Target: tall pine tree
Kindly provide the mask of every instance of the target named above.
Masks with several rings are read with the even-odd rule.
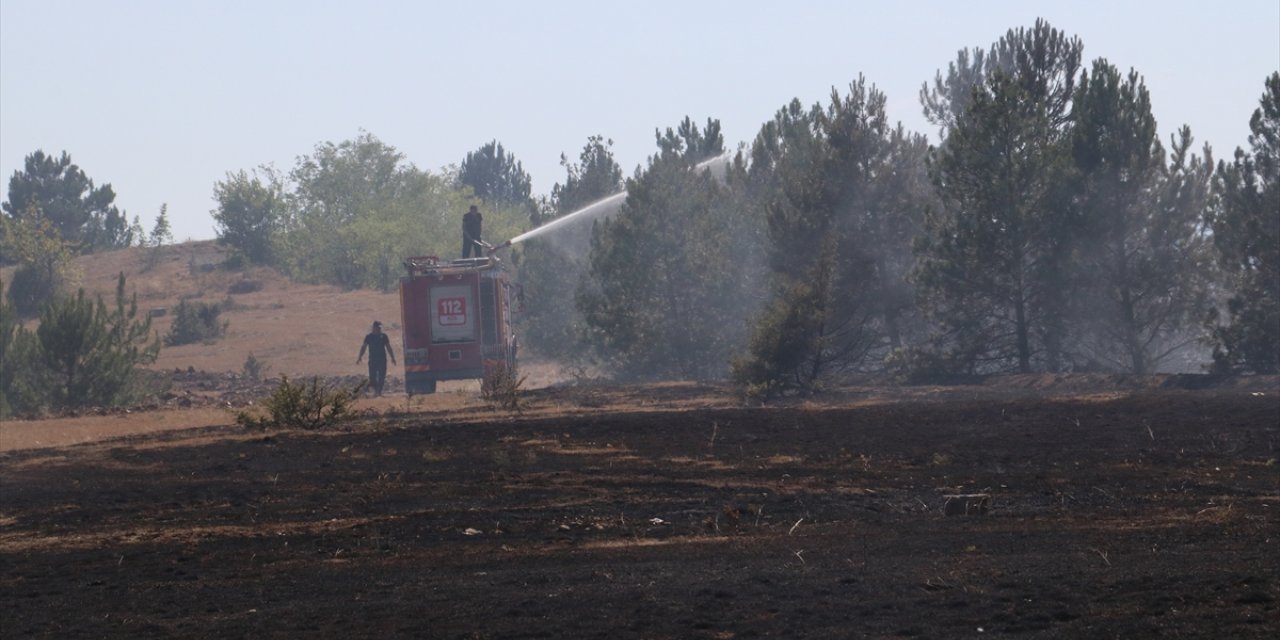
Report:
[[[503,148],[502,144],[494,140],[467,154],[459,167],[457,178],[459,184],[471,187],[477,197],[492,205],[524,207],[532,214],[535,208],[531,197],[532,183],[531,178],[514,155]]]
[[[1116,68],[1100,58],[1081,79],[1074,102],[1071,146],[1076,175],[1072,187],[1081,231],[1071,264],[1077,284],[1071,319],[1079,327],[1081,356],[1107,368],[1148,374],[1178,349],[1194,342],[1198,335],[1190,329],[1196,325],[1207,301],[1206,247],[1200,221],[1208,173],[1199,159],[1189,153],[1192,137],[1185,127],[1174,140],[1173,158],[1166,170],[1146,87],[1135,71],[1123,76]]]
[[[1280,71],[1267,77],[1259,106],[1250,119],[1250,153],[1238,148],[1231,163],[1219,163],[1214,183],[1214,200],[1208,216],[1220,265],[1227,277],[1230,294],[1226,302],[1226,318],[1215,313],[1210,319],[1215,345],[1215,365],[1221,370],[1241,370],[1262,373],[1280,373]]]
[[[135,295],[126,302],[124,273],[118,279],[114,310],[109,309],[100,296],[95,303],[87,297],[82,288],[76,295],[48,305],[42,311],[40,324],[35,332],[36,344],[32,365],[39,380],[38,386],[46,392],[48,405],[54,409],[89,406],[111,406],[128,398],[137,374],[137,365],[154,362],[160,348],[159,339],[150,331],[150,318],[139,319]]]
[[[126,247],[129,239],[127,217],[114,206],[115,194],[109,184],[97,186],[65,151],[57,158],[38,150],[25,158],[23,170],[14,172],[9,182],[8,199],[0,207],[5,217],[16,220],[32,217],[48,220],[61,238],[73,252],[80,253]]]
[[[589,342],[603,361],[622,376],[651,378],[703,378],[723,375],[730,353],[745,341],[742,319],[743,292],[738,260],[743,257],[726,231],[740,227],[738,203],[709,172],[698,169],[697,163],[724,153],[718,121],[710,120],[702,131],[687,118],[678,128],[657,133],[659,153],[650,159],[647,169],[627,184],[628,196],[619,214],[599,225],[593,233],[587,286],[579,293],[578,302],[587,322]]]
[[[1064,321],[1068,289],[1066,266],[1073,229],[1063,189],[1069,170],[1066,141],[1075,79],[1080,63],[1082,44],[1039,20],[1033,28],[1013,30],[990,48],[984,80],[973,87],[967,106],[957,114],[933,160],[931,173],[943,205],[926,218],[926,232],[920,244],[916,274],[926,309],[940,328],[938,349],[953,368],[968,371],[1059,369],[1063,364],[1067,328]]]

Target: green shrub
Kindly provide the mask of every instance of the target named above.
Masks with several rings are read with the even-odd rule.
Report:
[[[15,307],[6,301],[4,283],[0,281],[0,417],[31,413],[41,406],[40,385],[34,383],[33,374],[37,373],[36,344],[32,332],[26,330],[18,321]]]
[[[61,269],[51,272],[34,265],[22,265],[13,272],[12,281],[7,293],[9,301],[20,316],[27,317],[34,317],[39,315],[42,306],[63,296],[67,287],[65,275]]]
[[[158,337],[152,339],[149,318],[138,319],[136,297],[125,301],[125,279],[122,273],[118,280],[115,309],[111,311],[101,297],[90,301],[82,288],[75,296],[43,304],[40,325],[32,332],[15,323],[16,313],[7,305],[0,305],[0,414],[32,414],[46,408],[55,410],[91,406],[114,406],[126,403],[141,395],[147,382],[139,378],[139,365],[153,363],[161,347]]]
[[[797,283],[783,292],[781,296],[765,307],[754,320],[747,353],[732,360],[730,377],[742,390],[747,399],[754,402],[762,402],[789,392],[805,393],[815,389],[817,376],[821,369],[824,342],[822,329],[825,318],[825,307],[821,305],[821,291],[805,283]]]
[[[226,333],[229,322],[218,319],[223,308],[219,303],[190,302],[182,300],[174,311],[174,320],[169,333],[165,338],[165,345],[172,346],[214,341]]]
[[[281,381],[263,404],[268,416],[254,416],[247,412],[239,412],[236,417],[237,424],[247,428],[293,427],[307,429],[315,429],[342,421],[355,415],[352,406],[364,389],[364,381],[352,389],[342,388],[332,384],[322,382],[318,377],[314,377],[308,382],[291,383],[287,376],[281,375]]]
[[[12,272],[6,294],[11,307],[21,317],[34,317],[39,315],[44,304],[61,299],[69,289],[74,271],[71,262],[74,250],[72,246],[62,241],[57,228],[51,221],[32,212],[32,217],[20,219],[0,215],[0,264],[16,264],[17,268]]]
[[[764,307],[753,321],[747,352],[730,362],[731,378],[742,390],[748,400],[762,402],[786,393],[808,394],[817,392],[821,387],[820,378],[832,368],[837,355],[833,349],[835,329],[833,316],[835,256],[834,243],[827,241],[817,261],[805,273],[805,277],[793,280],[780,287],[775,298]]]

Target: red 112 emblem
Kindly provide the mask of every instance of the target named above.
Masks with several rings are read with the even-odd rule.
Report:
[[[467,321],[466,314],[466,301],[465,297],[450,297],[448,298],[440,298],[437,302],[437,313],[438,323],[443,326],[465,325]]]

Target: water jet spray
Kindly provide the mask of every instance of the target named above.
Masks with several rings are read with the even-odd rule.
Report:
[[[551,232],[574,223],[609,216],[621,208],[628,191],[624,190],[606,197],[560,217],[551,222],[521,234],[497,246],[486,245],[487,252],[491,254],[496,251]],[[732,150],[700,162],[694,166],[695,170],[713,171],[713,176],[722,181],[725,174],[724,170],[734,153]]]

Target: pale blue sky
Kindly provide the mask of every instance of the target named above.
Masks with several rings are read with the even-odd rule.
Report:
[[[917,91],[964,46],[988,46],[1010,28],[1031,25],[1038,16],[1084,41],[1086,61],[1101,57],[1144,74],[1163,139],[1184,123],[1221,158],[1244,144],[1266,75],[1280,68],[1280,3],[1276,0],[1188,1],[790,2],[640,2],[574,1],[518,2],[116,1],[0,0],[0,198],[7,198],[8,179],[31,151],[67,152],[95,181],[114,185],[118,205],[150,226],[162,203],[167,203],[177,239],[214,237],[212,186],[228,172],[271,162],[285,170],[321,141],[343,141],[366,129],[402,151],[418,167],[433,170],[456,162],[488,140],[497,139],[523,163],[540,194],[565,177],[559,154],[575,158],[589,135],[602,134],[615,140],[615,155],[628,175],[654,151],[653,129],[673,126],[684,117],[721,119],[727,144],[749,141],[778,108],[795,97],[810,105],[862,74],[887,94],[890,118],[913,130],[932,133],[920,114]]]

